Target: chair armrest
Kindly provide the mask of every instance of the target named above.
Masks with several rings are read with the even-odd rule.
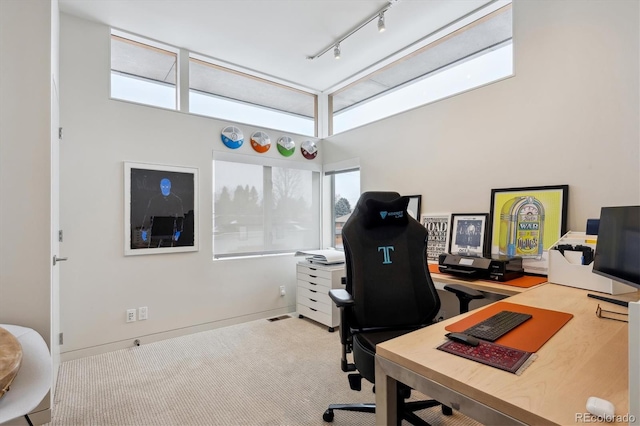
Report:
[[[459,300],[460,306],[460,313],[465,313],[469,311],[469,304],[471,300],[476,299],[481,299],[485,297],[481,292],[459,284],[449,284],[444,286],[444,289],[451,292],[455,294]]]
[[[449,284],[444,286],[444,289],[448,291],[453,292],[456,296],[460,297],[460,296],[471,299],[480,299],[485,297],[481,292],[459,284]]]
[[[334,302],[338,308],[349,307],[354,305],[354,301],[352,295],[344,289],[332,289],[328,291],[330,297]]]
[[[347,354],[352,352],[352,336],[348,321],[349,316],[347,312],[355,303],[351,294],[344,289],[331,289],[329,292],[329,296],[340,310],[340,338],[342,346],[341,367],[342,371],[356,371],[355,363],[348,363]]]

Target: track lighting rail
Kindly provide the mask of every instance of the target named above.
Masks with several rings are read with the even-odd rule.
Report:
[[[335,55],[336,50],[340,53],[340,49],[339,45],[345,40],[358,31],[366,25],[378,17],[381,21],[382,19],[383,24],[377,24],[380,32],[384,31],[384,13],[395,3],[399,0],[394,0],[387,3],[387,4],[347,33],[329,45],[324,49],[315,55],[313,56],[307,56],[307,60],[314,60],[320,57],[329,51],[333,48]],[[339,54],[335,59],[339,58]]]

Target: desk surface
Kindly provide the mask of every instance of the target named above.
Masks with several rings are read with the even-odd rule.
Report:
[[[462,279],[451,275],[435,273],[431,272],[431,276],[437,289],[442,290],[444,289],[444,285],[449,284],[461,284],[476,290],[506,296],[512,296],[529,290],[532,288],[522,288],[485,280],[476,280]]]
[[[598,304],[607,305],[607,309],[616,310],[612,305],[589,298],[585,290],[552,284],[543,284],[509,298],[509,302],[571,313],[575,316],[537,352],[538,357],[520,376],[434,349],[444,341],[445,326],[460,319],[456,317],[377,345],[376,386],[376,403],[385,404],[385,409],[378,409],[377,424],[392,423],[395,407],[388,408],[394,399],[390,396],[395,382],[389,378],[400,380],[430,396],[436,397],[445,404],[450,402],[453,407],[480,421],[490,423],[494,418],[485,416],[487,412],[497,412],[527,424],[579,424],[577,414],[586,412],[585,406],[588,397],[595,396],[611,401],[616,409],[616,415],[628,413],[628,329],[626,323],[598,318],[595,313]],[[466,406],[458,401],[441,399],[447,395],[457,395],[474,402],[472,406]],[[632,293],[624,296],[630,300],[638,300],[640,293]]]

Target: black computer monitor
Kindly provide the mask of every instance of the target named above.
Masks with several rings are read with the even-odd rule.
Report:
[[[599,228],[593,266],[593,272],[611,279],[640,289],[640,206],[620,206],[616,207],[602,207]]]

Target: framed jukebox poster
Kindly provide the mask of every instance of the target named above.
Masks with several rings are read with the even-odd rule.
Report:
[[[548,251],[555,242],[566,233],[566,229],[568,198],[568,185],[557,185],[551,186],[492,189],[490,217],[491,221],[491,255],[514,256],[522,256],[525,272],[546,275],[548,268]]]

